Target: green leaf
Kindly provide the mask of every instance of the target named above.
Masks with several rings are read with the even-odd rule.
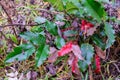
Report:
[[[47,43],[46,42],[46,38],[42,35],[40,34],[36,37],[34,37],[36,38],[31,40],[35,45],[39,45]]]
[[[43,32],[44,31],[42,27],[38,26],[33,26],[31,29],[32,32]]]
[[[62,0],[63,4],[66,6],[67,3],[72,3],[72,5],[74,5],[79,8],[80,6],[80,1],[78,0]]]
[[[56,37],[55,42],[56,45],[59,50],[62,46],[66,45],[65,44],[65,40],[64,39],[60,37]]]
[[[115,39],[115,34],[114,36],[115,32],[113,29],[111,24],[107,23],[105,23],[105,25],[104,29],[106,34],[108,38],[106,45],[106,50],[108,48],[114,43]]]
[[[75,6],[72,2],[68,2],[66,5],[66,10],[65,8],[66,12],[73,14],[74,14],[79,10],[78,7]]]
[[[79,8],[80,6],[80,0],[68,0],[68,1],[73,3],[73,4]]]
[[[64,20],[64,14],[57,14],[55,17],[56,20],[60,21]]]
[[[26,40],[30,40],[33,39],[38,36],[38,34],[28,31],[27,32],[21,33],[20,36]]]
[[[23,44],[19,46],[22,47],[22,50],[27,58],[32,55],[35,51],[35,47],[30,43],[26,44]]]
[[[64,4],[64,8],[66,12],[72,14],[76,14],[76,13],[79,9],[80,8],[80,4],[79,0],[62,0],[63,4]]]
[[[87,70],[88,66],[87,62],[84,60],[79,60],[78,63],[78,65],[80,69],[80,71],[85,72]]]
[[[27,32],[24,33],[20,35],[20,36],[25,39],[30,41],[31,42],[35,45],[40,45],[44,43],[45,43],[46,39],[43,35],[43,32],[42,34],[40,33]]]
[[[96,68],[96,61],[94,60],[91,66],[94,71]]]
[[[59,35],[58,34],[58,30],[56,25],[55,24],[55,23],[47,21],[46,24],[46,28],[48,32],[55,36]]]
[[[94,50],[92,46],[93,45],[91,45],[87,43],[83,44],[81,46],[82,57],[83,56],[88,65],[91,64],[92,59],[93,61]]]
[[[69,1],[67,0],[62,0],[64,6],[66,6],[66,3]]]
[[[39,23],[37,24],[45,23],[47,20],[44,18],[39,16],[35,18],[34,22]]]
[[[20,54],[22,53],[22,48],[21,47],[17,47],[13,49],[15,50],[14,51],[9,53],[6,58],[5,62],[12,62],[16,60],[21,61],[21,60],[25,60],[25,58],[24,54]]]
[[[32,44],[28,43],[30,44],[25,44],[21,45],[18,47],[14,48],[14,51],[9,53],[7,56],[5,61],[8,62],[6,63],[12,62],[16,60],[21,61],[26,59],[35,52],[35,48]]]
[[[64,10],[68,12],[69,13],[76,13],[76,10],[78,10],[80,6],[80,4],[79,0],[45,0],[43,1],[48,1],[49,2],[56,8],[60,11],[64,11]]]
[[[108,0],[98,0],[99,2],[104,3],[110,3],[110,1]]]
[[[77,31],[72,30],[68,30],[64,32],[64,36],[69,37],[70,37],[77,34]]]
[[[96,34],[95,33],[92,37],[92,41],[103,50],[105,49],[105,44],[100,37]]]
[[[106,13],[104,9],[100,3],[94,0],[82,0],[82,2],[84,6],[87,11],[87,13],[91,15],[93,17],[99,22],[101,22],[101,20],[105,19],[106,15]]]
[[[80,12],[76,13],[83,17],[84,15],[83,16],[84,12],[84,10],[81,6],[79,9],[79,11]]]
[[[42,63],[43,65],[43,62],[47,59],[49,51],[49,46],[47,45],[43,45],[39,46],[38,50],[37,50],[35,58],[36,66],[39,67]]]
[[[63,5],[62,0],[43,0],[49,2],[50,3],[56,8],[60,11],[64,10],[64,6]]]
[[[7,37],[10,37],[11,40],[17,44],[18,42],[16,36],[12,34],[7,34]]]
[[[10,35],[10,37],[14,43],[15,41],[16,45],[18,43],[17,39],[15,35]]]

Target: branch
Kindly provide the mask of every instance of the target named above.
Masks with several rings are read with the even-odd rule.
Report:
[[[53,11],[45,9],[44,9],[38,8],[40,9],[32,9],[35,10],[46,12],[50,14],[65,14],[62,12]]]
[[[118,66],[114,63],[113,64],[116,68],[119,73],[120,73],[120,70]]]
[[[26,25],[22,24],[12,24],[4,25],[0,25],[0,29],[1,28],[12,26],[36,26],[44,24],[45,23],[40,23],[42,24],[24,24]]]
[[[8,20],[12,25],[12,20],[9,14],[10,13],[8,13],[6,8],[2,2],[0,2],[0,4],[2,8],[6,14],[8,18]]]
[[[6,14],[8,18],[8,21],[11,23],[9,24],[13,24],[13,22],[5,6],[1,1],[0,4],[2,8]],[[12,28],[14,32],[16,37],[17,37],[17,34],[15,29],[14,26]]]

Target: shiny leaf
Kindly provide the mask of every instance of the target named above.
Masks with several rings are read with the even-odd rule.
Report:
[[[82,44],[81,47],[82,55],[89,66],[90,63],[91,64],[92,59],[93,61],[94,50],[92,46],[92,45],[85,43],[86,44]]]
[[[64,32],[64,36],[67,37],[72,37],[72,36],[77,34],[77,32],[72,30],[68,30]]]
[[[47,45],[41,45],[40,47],[39,45],[38,51],[37,49],[35,58],[36,66],[39,67],[42,63],[43,65],[43,63],[48,57],[49,50],[49,46]]]
[[[92,38],[93,42],[103,50],[105,49],[105,44],[100,37],[96,34],[92,36]]]
[[[114,36],[115,32],[112,27],[113,26],[108,23],[105,23],[105,27],[104,27],[106,35],[107,35],[108,39],[106,43],[106,48],[108,48],[114,43],[115,39],[115,34]]]
[[[40,45],[44,43],[45,43],[46,38],[42,35],[44,34],[35,33],[31,32],[26,32],[20,35],[20,36],[26,40],[28,40],[34,44],[35,45]]]
[[[64,39],[60,37],[56,37],[55,42],[56,45],[59,50],[62,46],[66,45],[65,44],[65,40]]]
[[[83,60],[79,60],[78,63],[78,65],[80,69],[80,71],[85,72],[87,70],[88,66],[87,62],[85,60],[81,61]]]
[[[35,18],[34,22],[39,23],[37,24],[45,23],[47,20],[44,18],[39,16]]]
[[[101,4],[97,1],[93,0],[82,0],[82,2],[85,8],[86,11],[87,9],[88,14],[89,14],[93,17],[99,22],[101,22],[102,19],[105,19],[106,15],[106,13],[104,9]]]
[[[46,25],[46,28],[48,32],[55,36],[59,35],[58,34],[58,30],[56,25],[55,24],[55,23],[47,21],[45,25]]]
[[[14,48],[14,51],[9,53],[6,58],[6,62],[12,62],[16,60],[21,61],[26,59],[35,52],[35,48],[32,44],[28,43],[30,44],[25,44],[21,45],[18,47]]]

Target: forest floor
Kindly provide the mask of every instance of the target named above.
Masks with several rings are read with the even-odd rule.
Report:
[[[69,58],[66,56],[59,58],[54,64],[47,61],[41,66],[38,68],[34,67],[35,63],[33,59],[34,59],[34,55],[32,56],[27,60],[21,62],[17,61],[9,64],[5,64],[4,61],[8,52],[12,51],[13,47],[14,47],[21,43],[22,41],[19,36],[19,33],[22,32],[29,30],[30,30],[31,27],[35,25],[34,20],[35,16],[40,16],[38,15],[45,16],[46,16],[52,19],[51,15],[49,13],[45,13],[48,11],[46,10],[49,6],[49,4],[47,3],[45,3],[39,0],[25,0],[27,1],[21,0],[15,0],[17,1],[12,0],[6,1],[8,0],[0,0],[0,80],[17,80],[19,77],[19,80],[28,80],[70,80],[79,80],[79,76],[74,74],[70,71],[70,66],[66,63],[65,59],[66,60]],[[106,50],[106,57],[103,61],[101,58],[101,73],[99,74],[95,74],[94,71],[91,71],[93,76],[93,79],[96,80],[120,80],[120,38],[119,32],[120,34],[120,25],[116,27],[113,28],[116,30],[116,34],[118,34],[119,36],[118,38],[117,36],[116,40],[112,46]],[[106,10],[109,13],[114,15],[111,15],[116,17],[116,14],[114,14],[116,10],[114,11],[115,8],[111,7],[112,6],[107,5]],[[14,42],[7,36],[11,36],[10,35],[14,37],[12,34],[16,35],[19,42],[20,43],[15,42],[17,38],[13,38],[15,39]],[[113,11],[111,12],[109,12],[109,9],[113,9]],[[12,24],[16,24],[17,25],[12,25]],[[107,9],[108,6],[108,11]],[[24,25],[27,24],[29,25]],[[64,62],[63,60],[64,58]]]

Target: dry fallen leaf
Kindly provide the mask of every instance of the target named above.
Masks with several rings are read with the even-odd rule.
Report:
[[[57,26],[64,26],[65,24],[65,22],[57,21],[55,22]]]
[[[82,54],[79,46],[77,45],[73,45],[72,48],[72,50],[75,56],[79,58],[77,59],[83,60],[84,60],[84,59],[81,54]]]
[[[68,64],[71,65],[72,65],[72,61],[74,60],[74,54],[69,53],[71,54],[69,54]]]
[[[94,80],[93,78],[93,74],[90,64],[89,66],[89,80]]]
[[[96,46],[95,45],[95,50],[97,54],[100,58],[105,59],[106,55],[106,51],[105,53],[100,47]]]
[[[118,18],[116,19],[120,20],[120,8],[118,8],[117,11],[117,16]]]
[[[54,47],[50,47],[50,51],[49,54],[52,54],[56,52],[58,50]]]
[[[29,80],[31,79],[31,71],[30,71],[26,74],[26,78]]]
[[[86,31],[86,35],[89,36],[93,35],[96,30],[97,27],[93,27],[91,28]]]
[[[46,67],[51,75],[55,75],[56,73],[56,69],[53,63],[49,64],[46,66]]]
[[[77,18],[72,22],[72,26],[77,27],[78,27],[78,18]]]
[[[8,80],[18,80],[18,73],[13,67],[9,67],[12,69],[12,72],[8,73],[6,69],[6,75],[8,78]]]
[[[58,57],[58,52],[57,51],[55,52],[48,57],[48,62],[53,63],[55,62]]]
[[[36,79],[38,74],[38,73],[34,71],[29,71],[26,75],[27,80],[38,80]]]
[[[18,80],[25,80],[25,77],[23,73],[22,72]],[[28,78],[28,80],[29,80],[29,79]]]
[[[17,76],[18,74],[17,70],[16,72],[6,73],[6,76],[8,76],[8,80],[18,80]]]

